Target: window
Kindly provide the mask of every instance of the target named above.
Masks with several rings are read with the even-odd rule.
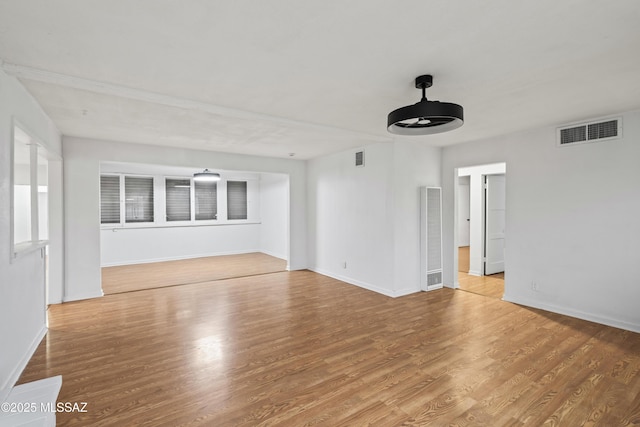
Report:
[[[125,222],[129,223],[154,222],[154,204],[153,181],[153,177],[137,177],[125,176]]]
[[[204,182],[194,181],[195,197],[195,220],[213,220],[217,219],[217,182]]]
[[[154,222],[154,182],[153,177],[123,176],[118,175],[100,175],[100,214],[101,224],[122,224],[123,220],[122,215],[124,211],[124,223],[141,223]],[[121,196],[124,192],[124,201]]]
[[[247,219],[247,181],[227,181],[227,204],[228,214],[227,216],[228,220],[232,220]]]
[[[100,201],[101,223],[104,224],[119,224],[121,220],[120,217],[120,177],[104,175],[100,177]]]
[[[103,226],[140,227],[186,226],[224,224],[228,221],[249,220],[249,211],[248,206],[251,201],[251,184],[248,180],[224,181],[221,186],[218,182],[194,181],[191,177],[181,176],[163,176],[158,174],[154,176],[134,175],[112,171],[107,168],[100,176],[100,222]],[[227,201],[226,210],[223,202],[222,218],[219,214],[218,195]]]
[[[190,179],[177,179],[167,178],[165,182],[166,196],[166,221],[191,221],[191,183]]]
[[[14,244],[18,245],[27,242],[31,242],[33,233],[32,220],[32,179],[33,175],[31,167],[32,163],[30,138],[16,127],[14,143],[13,162],[13,235]]]
[[[11,243],[14,255],[46,245],[48,236],[48,152],[32,137],[18,126],[14,124],[13,133],[12,174],[12,208],[11,212],[12,230]]]

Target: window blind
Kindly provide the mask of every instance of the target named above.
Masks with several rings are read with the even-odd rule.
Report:
[[[153,181],[153,177],[131,177],[127,176],[125,179],[125,222],[129,223],[150,222],[154,222],[154,202]]]
[[[227,207],[228,213],[227,218],[230,220],[247,219],[247,181],[227,181]]]
[[[190,179],[175,179],[167,178],[165,183],[166,195],[166,221],[191,221],[191,198]]]
[[[100,176],[100,206],[101,224],[105,224],[120,223],[120,176]]]
[[[217,219],[217,182],[201,182],[195,181],[194,185],[195,199],[195,220],[213,220]]]

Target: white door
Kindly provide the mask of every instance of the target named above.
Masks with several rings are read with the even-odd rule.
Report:
[[[459,189],[458,196],[458,247],[465,247],[470,245],[470,186],[468,182],[466,183],[460,183],[458,189]]]
[[[505,271],[504,262],[505,232],[505,174],[499,175],[489,175],[485,176],[485,265],[485,275],[493,274]]]

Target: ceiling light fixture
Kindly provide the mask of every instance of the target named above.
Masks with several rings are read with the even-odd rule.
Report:
[[[422,90],[422,99],[416,104],[400,108],[393,111],[388,115],[388,131],[395,134],[404,135],[426,135],[444,132],[458,128],[463,125],[463,107],[457,104],[426,100],[425,89],[431,87],[433,83],[433,79],[431,75],[423,75],[415,78],[415,87]]]
[[[205,168],[203,172],[195,173],[193,176],[194,181],[205,182],[213,182],[218,181],[221,179],[219,173],[212,172]]]

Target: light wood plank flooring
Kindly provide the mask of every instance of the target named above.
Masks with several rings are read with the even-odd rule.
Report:
[[[468,273],[470,269],[470,247],[468,246],[458,247],[458,272]]]
[[[109,267],[102,268],[102,286],[105,295],[155,288],[254,275],[285,271],[287,262],[285,260],[262,253],[249,253],[243,254],[205,257],[181,260]]]
[[[458,271],[458,280],[460,289],[466,291],[494,298],[502,298],[504,294],[504,273],[500,273],[487,276],[472,276]]]
[[[459,261],[458,276],[458,281],[460,289],[478,294],[495,298],[502,298],[504,294],[504,273],[500,273],[487,276],[474,276],[467,274],[469,270],[470,250],[470,246],[458,247],[458,257]]]
[[[60,402],[87,402],[87,413],[57,413],[60,426],[292,426],[315,425],[340,426],[632,426],[640,422],[640,334],[591,323],[457,290],[445,289],[393,299],[304,270],[140,291],[51,306],[49,331],[22,375],[20,383],[60,374],[63,379]]]

